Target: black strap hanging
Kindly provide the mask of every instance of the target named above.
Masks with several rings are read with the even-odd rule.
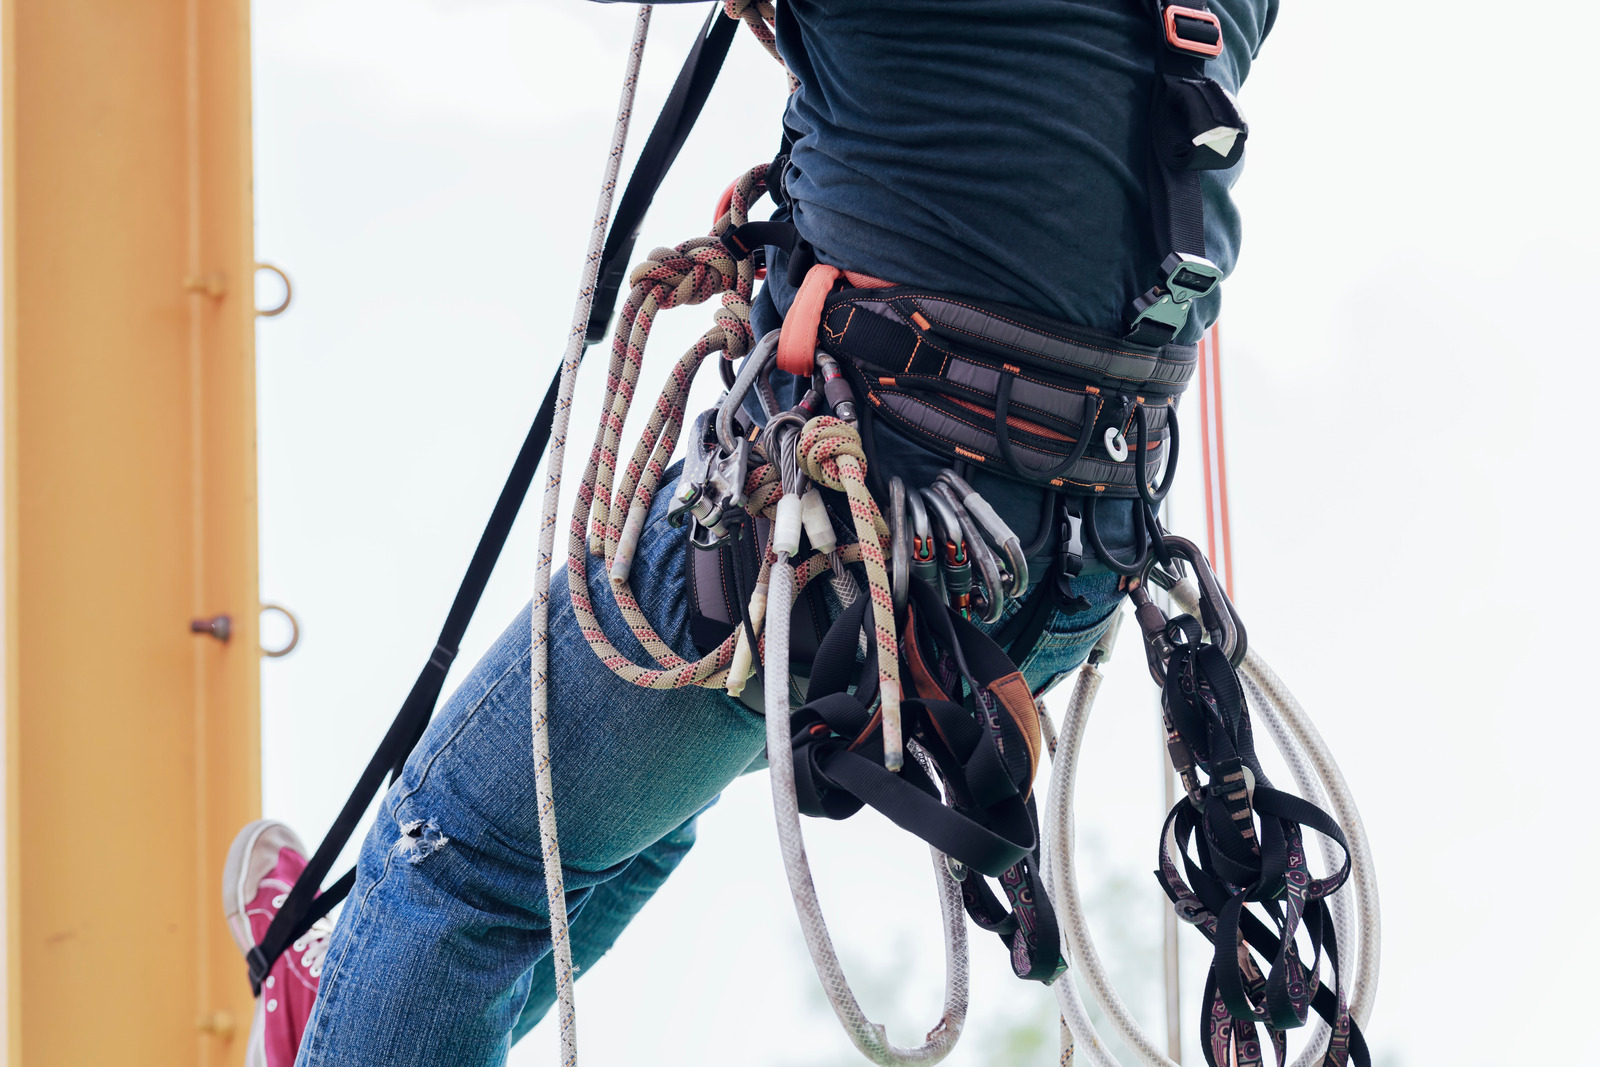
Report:
[[[1139,9],[1153,17],[1158,38],[1156,72],[1151,104],[1147,187],[1162,280],[1135,300],[1128,341],[1152,346],[1170,343],[1186,322],[1192,301],[1212,292],[1221,280],[1221,270],[1208,259],[1200,171],[1232,167],[1242,156],[1248,129],[1232,96],[1205,72],[1205,62],[1223,52],[1222,22],[1199,0],[1187,5],[1157,0],[1134,0]]]
[[[433,650],[358,783],[261,940],[246,956],[253,991],[259,994],[261,985],[280,955],[350,893],[356,879],[354,867],[319,895],[319,888],[388,774],[397,776],[425,730],[442,691],[444,681],[548,445],[559,388],[560,370],[556,371],[477,546]],[[619,286],[646,210],[701,112],[727,54],[738,23],[723,16],[720,5],[712,9],[655,124],[621,198],[604,248],[598,276],[601,280],[593,308],[587,340],[591,345],[605,336]]]
[[[1285,1061],[1286,1031],[1306,1024],[1311,1009],[1323,1016],[1333,1030],[1322,1063],[1327,1067],[1370,1063],[1365,1042],[1344,1001],[1336,936],[1326,898],[1345,884],[1351,871],[1347,840],[1337,821],[1312,803],[1273,788],[1257,757],[1245,695],[1232,663],[1217,644],[1201,643],[1202,622],[1187,614],[1169,619],[1164,634],[1174,650],[1166,661],[1162,708],[1176,741],[1209,780],[1175,805],[1163,833],[1156,876],[1181,917],[1198,927],[1215,948],[1203,999],[1202,1048],[1209,1067],[1232,1062],[1232,1050],[1255,1047],[1255,1026],[1265,1026],[1281,1063]],[[1302,829],[1312,829],[1337,843],[1346,856],[1340,869],[1321,879],[1310,876]],[[1317,972],[1325,954],[1335,973],[1331,989],[1321,984]],[[1309,964],[1303,960],[1295,939],[1303,931],[1315,954]],[[1249,903],[1261,906],[1271,925],[1245,909]]]

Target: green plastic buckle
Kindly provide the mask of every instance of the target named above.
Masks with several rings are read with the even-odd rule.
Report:
[[[1206,258],[1189,254],[1174,252],[1163,261],[1161,268],[1164,278],[1163,285],[1153,287],[1134,301],[1135,315],[1129,336],[1152,333],[1152,327],[1164,332],[1167,340],[1176,335],[1186,322],[1193,300],[1210,294],[1222,280],[1222,270]]]

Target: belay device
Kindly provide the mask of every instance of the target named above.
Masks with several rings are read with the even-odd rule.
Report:
[[[1124,577],[1161,697],[1170,755],[1187,791],[1164,826],[1157,874],[1176,911],[1216,946],[1204,994],[1203,1049],[1211,1067],[1264,1063],[1261,1030],[1282,1063],[1288,1031],[1321,1018],[1298,1067],[1369,1063],[1359,1027],[1370,1011],[1377,980],[1378,913],[1372,865],[1358,812],[1330,755],[1294,698],[1247,643],[1243,625],[1196,547],[1161,530],[1156,510],[1172,484],[1179,442],[1176,404],[1196,366],[1196,347],[1176,342],[1194,302],[1214,291],[1222,273],[1206,258],[1199,171],[1234,165],[1248,133],[1231,97],[1205,74],[1205,60],[1223,51],[1222,24],[1205,7],[1137,0],[1159,38],[1149,157],[1152,221],[1163,260],[1120,337],[826,265],[787,222],[750,222],[750,206],[764,194],[782,202],[787,153],[742,175],[725,194],[711,235],[653,251],[631,274],[612,346],[602,418],[581,484],[567,548],[572,608],[596,655],[619,676],[644,688],[711,687],[752,702],[758,665],[780,846],[807,944],[831,1003],[855,1045],[877,1064],[936,1063],[955,1046],[967,1012],[966,919],[1001,938],[1017,976],[1052,984],[1063,1012],[1063,1064],[1075,1051],[1092,1065],[1115,1064],[1097,1038],[1068,961],[1142,1063],[1170,1064],[1120,1003],[1089,937],[1076,887],[1070,805],[1082,732],[1121,618],[1113,614],[1078,678],[1059,737],[1017,669],[1056,611],[1083,611],[1072,582],[1092,558]],[[556,511],[574,383],[585,346],[603,337],[644,212],[706,99],[740,19],[771,52],[781,11],[760,0],[731,0],[710,15],[646,144],[608,235],[607,221],[651,9],[641,8],[568,351],[502,493],[434,652],[357,788],[248,963],[257,987],[279,954],[350,891],[354,871],[316,893],[386,773],[398,773],[427,723],[460,640],[544,451],[553,441],[533,605],[533,743],[565,1064],[576,1062],[571,962],[549,762],[548,599]],[[947,970],[943,1015],[920,1046],[900,1049],[863,1012],[846,981],[820,912],[801,837],[799,814],[845,818],[867,804],[929,843],[943,917]],[[629,586],[635,550],[686,421],[691,427],[668,515],[694,545],[688,582],[701,660],[685,661],[651,628]],[[629,459],[620,439],[656,313],[719,296],[715,325],[679,360]],[[965,478],[981,467],[1042,489],[1041,539],[1026,546]],[[781,331],[756,339],[748,321],[757,272],[770,246],[786,248],[798,292]],[[879,419],[950,461],[931,486],[911,486],[876,471],[873,428]],[[605,567],[619,612],[654,663],[634,664],[608,641],[590,602],[588,568]],[[688,421],[684,407],[697,369],[717,352],[726,390],[717,408]],[[1253,713],[1261,717],[1286,757],[1300,795],[1275,788],[1256,756]],[[1102,500],[1130,503],[1136,544],[1126,557],[1106,548],[1098,515]],[[769,375],[776,369],[798,376],[802,395],[783,408]],[[1308,868],[1306,828],[1320,835],[1325,877]],[[1055,767],[1042,805],[1033,780],[1047,750]],[[1170,590],[1171,617],[1150,596],[1153,584]],[[1029,573],[1042,554],[1053,561],[1048,574]]]

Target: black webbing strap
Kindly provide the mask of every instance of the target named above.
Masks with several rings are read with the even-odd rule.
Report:
[[[626,272],[647,209],[700,114],[719,73],[740,22],[724,16],[720,2],[712,7],[647,140],[615,213],[605,246],[587,331],[587,343],[596,344],[606,336],[623,277]]]
[[[1165,100],[1165,85],[1160,83],[1154,95],[1156,112],[1151,115],[1152,150],[1149,159],[1152,220],[1157,238],[1159,255],[1164,259],[1171,252],[1181,252],[1201,256],[1207,255],[1200,173],[1196,170],[1176,170],[1166,164],[1175,148],[1171,138],[1182,135],[1175,124],[1165,121],[1159,110]],[[1176,52],[1164,46],[1158,48],[1158,82],[1164,82],[1164,76],[1204,78],[1204,61],[1192,55]]]
[[[1135,301],[1135,309],[1142,313],[1166,295],[1158,314],[1139,314],[1127,339],[1136,343],[1158,345],[1169,343],[1184,323],[1191,298],[1211,292],[1221,274],[1207,258],[1201,171],[1232,167],[1241,158],[1248,131],[1232,97],[1205,71],[1206,61],[1223,51],[1222,25],[1218,17],[1207,9],[1206,0],[1134,0],[1136,8],[1151,18],[1157,35],[1155,76],[1150,104],[1147,188],[1156,252],[1161,264],[1161,282]],[[1231,130],[1232,138],[1215,139],[1206,135]],[[1187,259],[1192,269],[1184,274],[1175,273]]]
[[[425,730],[442,691],[444,681],[548,445],[559,388],[559,369],[546,393],[474,553],[433,650],[384,737],[339,814],[258,945],[246,957],[255,993],[280,955],[350,893],[356,879],[353,867],[319,895],[318,889],[382,785],[385,774],[397,775]],[[724,61],[738,22],[721,16],[720,4],[711,11],[652,130],[621,199],[600,261],[599,276],[612,282],[597,295],[587,340],[591,344],[604,337],[620,280],[646,210],[699,115]]]

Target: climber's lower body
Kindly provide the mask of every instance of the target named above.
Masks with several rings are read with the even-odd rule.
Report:
[[[495,1065],[553,1003],[554,988],[530,740],[529,612],[523,611],[441,708],[382,807],[361,851],[357,880],[319,964],[320,989],[296,1064]],[[762,755],[762,717],[720,691],[694,688],[663,692],[638,688],[614,676],[592,653],[571,612],[564,568],[551,584],[551,752],[575,963],[587,971],[676,866],[693,842],[695,816]],[[671,490],[659,493],[637,556],[634,584],[650,622],[682,655],[693,657],[684,581],[687,533],[665,521]],[[1083,661],[1119,596],[1115,574],[1101,573],[1081,578],[1076,587],[1094,606],[1076,616],[1057,615],[1021,668],[1035,690]],[[604,568],[590,567],[593,600],[614,643],[637,660],[644,660],[605,587]],[[292,951],[277,966],[299,965]]]

